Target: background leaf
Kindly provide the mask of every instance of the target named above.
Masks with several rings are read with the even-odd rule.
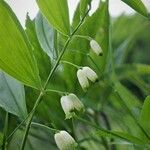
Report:
[[[35,150],[33,149],[40,150],[42,149],[47,150],[51,149],[53,150],[57,150],[53,136],[53,133],[51,132],[46,132],[44,129],[40,129],[42,128],[37,126],[36,127],[34,126],[32,127],[31,127],[27,142],[25,148],[25,150]],[[7,150],[14,150],[12,149],[19,150],[20,148],[20,144],[23,137],[24,130],[22,129],[24,128],[20,128],[13,136],[11,140],[7,146]],[[44,144],[44,149],[43,147]]]
[[[0,68],[1,68],[6,72],[22,82],[27,85],[31,86],[35,88],[39,88],[41,87],[40,80],[38,73],[38,69],[33,55],[31,46],[23,30],[16,17],[10,8],[4,1],[0,1],[0,44]]]
[[[0,106],[8,112],[12,113],[12,114],[16,115],[21,118],[25,118],[27,114],[26,104],[25,99],[24,86],[18,81],[14,79],[8,75],[4,73],[1,70],[0,75]]]
[[[97,131],[96,134],[97,135],[105,137],[116,137],[129,142],[136,144],[145,144],[145,142],[138,138],[131,135],[127,133],[115,131]]]
[[[55,39],[55,30],[52,26],[48,24],[47,20],[43,17],[41,13],[38,13],[38,14],[35,19],[35,24],[37,36],[40,44],[42,48],[47,54],[51,59],[56,59],[57,53],[55,49],[55,45],[54,47],[55,43],[54,41]]]
[[[56,1],[52,0],[36,0],[41,12],[42,12],[42,13],[47,19],[50,24],[54,26],[54,28],[55,28],[60,32],[64,34],[69,35],[70,33],[70,29],[69,16],[67,0],[54,0]]]
[[[150,137],[150,115],[149,117],[150,113],[150,96],[147,96],[144,102],[141,112],[140,117],[140,121],[143,126],[144,127],[146,131],[149,135]]]

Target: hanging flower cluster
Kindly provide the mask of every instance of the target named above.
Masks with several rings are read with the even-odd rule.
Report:
[[[95,82],[98,80],[98,76],[97,75],[91,68],[87,67],[83,67],[83,68],[78,70],[77,73],[77,77],[79,82],[81,86],[84,91],[88,91],[87,90],[89,87],[89,80],[94,83]]]
[[[63,96],[62,96],[60,100],[61,106],[65,114],[65,118],[68,119],[75,117],[75,116],[79,114],[77,113],[84,112],[84,106],[82,102],[80,100],[75,94],[71,93],[70,94]],[[84,91],[87,91],[90,85],[90,81],[94,83],[94,82],[98,81],[98,76],[90,67],[86,66],[79,69],[78,68],[77,75],[77,76],[79,83]],[[55,134],[54,138],[57,145],[60,150],[74,150],[77,146],[77,144],[74,139],[68,132],[64,131],[60,131]],[[91,48],[95,54],[99,55],[103,55],[103,52],[100,46],[95,40],[91,40],[90,43]]]

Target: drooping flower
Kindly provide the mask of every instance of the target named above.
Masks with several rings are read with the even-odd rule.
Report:
[[[90,81],[95,82],[98,80],[98,77],[96,73],[89,67],[85,66],[84,68],[83,66],[83,72]]]
[[[79,82],[81,86],[84,91],[88,91],[87,90],[89,86],[89,82],[87,78],[82,69],[79,69],[77,72],[77,77]]]
[[[64,112],[66,116],[66,119],[69,119],[75,116],[76,114],[76,112],[83,112],[84,110],[84,106],[83,104],[76,95],[71,93],[72,94],[70,94],[66,96],[62,96],[61,99],[61,105]]]
[[[90,42],[90,46],[94,53],[98,55],[99,57],[99,55],[102,56],[103,54],[102,48],[100,46],[95,40],[91,40]]]
[[[54,135],[54,137],[56,144],[60,150],[74,150],[77,146],[77,144],[73,137],[67,132],[65,131],[61,131],[57,133]]]
[[[78,70],[77,73],[78,80],[81,86],[84,91],[88,91],[87,90],[89,86],[89,80],[93,82],[94,82],[98,81],[98,77],[96,73],[89,67],[86,66],[84,67],[83,68]]]

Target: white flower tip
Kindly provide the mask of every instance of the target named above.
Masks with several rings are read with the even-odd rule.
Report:
[[[86,76],[90,81],[94,82],[98,81],[98,77],[96,73],[89,67],[85,66],[87,67],[83,67],[83,71]]]
[[[94,53],[98,55],[98,56],[102,56],[103,54],[102,48],[100,46],[95,40],[91,40],[90,42],[90,46]]]
[[[66,96],[62,96],[61,99],[61,105],[64,112],[66,116],[66,119],[69,119],[77,115],[75,114],[78,112],[83,112],[84,108],[84,106],[82,102],[80,101],[76,95],[71,93],[72,94],[70,94]]]
[[[90,115],[94,115],[95,112],[94,111],[92,108],[87,108],[87,111]]]
[[[87,78],[82,69],[79,69],[77,72],[77,77],[79,82],[81,86],[84,91],[88,91],[87,90],[89,87],[89,82]]]
[[[77,144],[74,139],[68,132],[64,131],[61,131],[57,133],[54,135],[54,137],[56,144],[60,150],[71,150],[76,148],[77,146]]]

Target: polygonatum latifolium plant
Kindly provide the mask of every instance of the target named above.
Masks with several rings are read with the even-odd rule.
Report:
[[[93,149],[95,150],[104,149],[109,150],[132,149],[139,150],[143,149],[147,150],[150,149],[149,117],[150,109],[149,110],[150,103],[149,99],[150,89],[150,80],[149,76],[150,72],[148,47],[150,47],[149,40],[150,36],[149,21],[149,13],[145,6],[141,0],[133,0],[132,2],[127,0],[121,0],[135,10],[137,14],[130,16],[122,15],[115,19],[110,17],[109,10],[109,0],[101,0],[96,10],[93,14],[90,13],[93,0],[80,0],[72,18],[71,22],[69,18],[68,0],[36,0],[39,9],[39,13],[32,21],[27,14],[25,28],[22,27],[14,13],[10,7],[4,0],[0,0],[0,66],[1,70],[0,75],[0,148],[3,150],[34,150],[48,149],[57,150]]]

